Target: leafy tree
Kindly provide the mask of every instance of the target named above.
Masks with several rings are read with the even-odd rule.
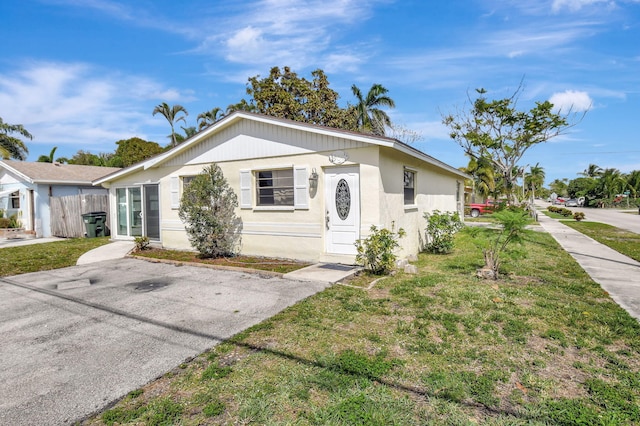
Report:
[[[568,195],[567,188],[568,190],[567,179],[556,179],[550,183],[549,186],[551,191],[555,193],[559,196],[564,196]]]
[[[106,167],[110,165],[114,155],[113,153],[108,153],[92,154],[92,153],[79,150],[72,158],[68,160],[68,164],[85,165]]]
[[[127,167],[165,151],[160,145],[155,142],[147,141],[137,137],[124,140],[120,140],[116,142],[117,148],[112,158],[107,161],[108,165],[114,167]]]
[[[28,149],[25,143],[20,139],[11,135],[16,133],[26,138],[33,139],[33,136],[20,124],[11,124],[5,123],[0,116],[0,158],[5,159],[14,159],[23,161],[27,159]]]
[[[567,191],[569,197],[573,198],[584,197],[588,201],[599,197],[596,191],[597,180],[593,178],[589,177],[579,177],[568,182]]]
[[[450,137],[464,149],[465,154],[471,158],[485,158],[490,160],[505,183],[504,191],[510,201],[516,201],[514,192],[518,175],[514,170],[519,170],[518,164],[528,149],[561,134],[572,125],[568,120],[568,115],[564,116],[553,112],[553,105],[549,102],[536,102],[535,106],[528,111],[521,111],[517,109],[518,96],[522,89],[521,85],[512,96],[503,99],[488,101],[484,95],[487,91],[477,88],[478,98],[472,101],[472,106],[470,110],[444,116],[442,122],[450,128]]]
[[[354,84],[352,87],[352,91],[357,100],[355,107],[357,116],[357,125],[359,130],[366,133],[371,133],[380,136],[385,135],[385,126],[391,126],[391,121],[387,114],[378,107],[382,107],[395,108],[395,102],[387,95],[388,90],[379,84],[373,84],[369,90],[366,96],[363,96],[361,90]]]
[[[355,123],[350,110],[341,109],[337,103],[339,97],[338,93],[331,89],[327,77],[323,71],[319,69],[312,72],[312,82],[300,77],[288,67],[283,68],[273,67],[268,77],[262,78],[258,76],[249,78],[247,89],[247,94],[251,96],[250,102],[242,101],[233,108],[241,109],[286,119],[325,126],[353,130],[355,129]]]
[[[153,111],[154,116],[158,113],[162,114],[166,118],[170,125],[171,129],[171,134],[170,136],[171,142],[170,146],[173,147],[177,146],[178,144],[174,127],[176,122],[183,121],[186,125],[186,121],[185,117],[189,114],[183,106],[178,104],[171,106],[164,102],[156,106]],[[179,116],[182,112],[183,116]]]
[[[233,255],[236,251],[240,241],[240,232],[241,223],[235,214],[235,209],[238,205],[237,197],[233,190],[228,184],[219,166],[213,163],[204,169],[202,173],[195,177],[184,190],[179,211],[179,217],[184,222],[190,243],[199,252],[201,257],[207,258]]]
[[[215,107],[209,111],[202,113],[197,116],[198,130],[200,131],[208,127],[216,122],[223,117],[223,113],[220,107]]]
[[[53,163],[54,162],[54,158],[55,152],[57,149],[57,147],[53,147],[48,156],[46,155],[40,155],[37,160],[37,162]]]

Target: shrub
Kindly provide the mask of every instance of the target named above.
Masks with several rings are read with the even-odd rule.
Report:
[[[426,250],[435,253],[449,253],[453,250],[454,244],[454,234],[464,226],[463,222],[460,219],[458,212],[451,213],[447,212],[441,213],[438,209],[430,213],[425,213],[424,216],[428,221],[426,232],[426,239],[427,241]]]
[[[372,233],[364,240],[358,240],[355,244],[357,249],[356,262],[372,273],[378,275],[388,274],[393,268],[396,258],[394,251],[399,245],[397,239],[405,235],[404,229],[400,228],[397,234],[385,228],[379,229],[373,224],[370,229]]]
[[[579,221],[583,220],[585,217],[585,216],[584,212],[575,212],[573,215],[574,220]]]
[[[135,250],[137,251],[141,251],[146,250],[150,248],[150,241],[148,237],[146,236],[138,236],[134,238],[135,246]]]
[[[7,218],[0,217],[0,228],[9,228],[10,220]]]
[[[241,221],[235,214],[235,209],[238,205],[237,196],[228,184],[219,166],[214,163],[204,169],[202,173],[194,178],[184,190],[179,211],[179,217],[184,222],[190,243],[199,252],[201,257],[208,258],[225,256],[234,254],[240,241],[240,233]]]

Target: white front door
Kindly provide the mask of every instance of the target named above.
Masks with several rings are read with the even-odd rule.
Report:
[[[357,254],[355,243],[360,237],[360,206],[359,173],[358,167],[330,168],[325,171],[325,228],[326,252],[332,254],[342,254],[353,255]]]

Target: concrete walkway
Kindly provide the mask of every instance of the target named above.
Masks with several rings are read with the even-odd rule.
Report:
[[[86,265],[107,260],[122,259],[135,247],[135,243],[131,241],[113,241],[109,243],[91,250],[81,255],[77,261],[77,265]]]
[[[640,321],[640,263],[606,246],[563,224],[559,221],[540,213],[538,219],[543,229],[553,236],[556,240],[603,289],[609,293],[613,300],[617,303],[631,315]]]

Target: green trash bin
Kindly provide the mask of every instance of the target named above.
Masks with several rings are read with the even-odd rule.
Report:
[[[82,214],[83,221],[85,225],[86,235],[87,238],[100,237],[105,236],[106,220],[106,212],[92,212],[88,213]]]

